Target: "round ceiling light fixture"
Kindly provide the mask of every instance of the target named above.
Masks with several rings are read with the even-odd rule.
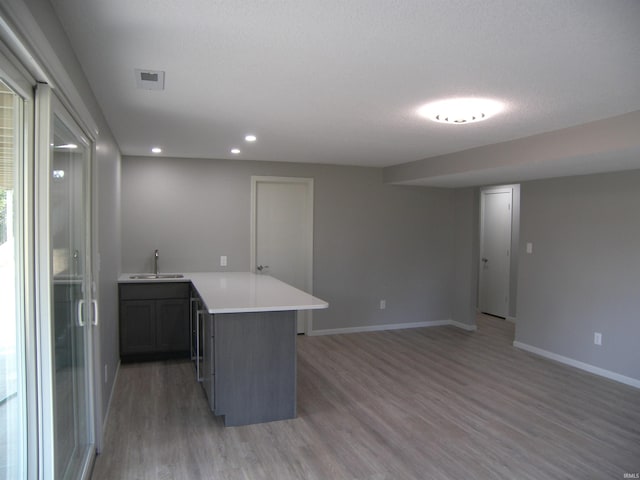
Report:
[[[151,149],[152,153],[153,153],[157,154],[162,152],[162,149],[159,147],[154,147]]]
[[[256,136],[252,134],[249,134],[245,136],[245,141],[250,142],[254,142],[258,139],[257,138]]]
[[[416,111],[421,116],[440,123],[455,124],[462,125],[486,120],[504,109],[504,103],[491,99],[470,97],[471,98],[454,98],[436,101],[424,105]]]
[[[240,149],[236,148],[232,148],[231,151],[232,154],[237,155],[241,153]]]

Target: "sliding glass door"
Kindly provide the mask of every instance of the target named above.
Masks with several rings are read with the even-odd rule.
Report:
[[[87,479],[95,451],[93,412],[93,372],[92,325],[94,321],[95,304],[91,294],[92,265],[91,256],[91,171],[92,145],[67,111],[45,85],[37,90],[39,138],[38,158],[43,162],[38,168],[38,191],[39,231],[37,238],[40,254],[38,284],[42,287],[37,298],[42,302],[39,311],[41,322],[41,343],[39,347],[45,360],[42,365],[43,407],[43,467],[55,479]]]

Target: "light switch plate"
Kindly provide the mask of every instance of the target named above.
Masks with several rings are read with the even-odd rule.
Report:
[[[526,252],[527,254],[531,254],[533,251],[533,244],[531,242],[527,242],[529,243],[526,243]]]
[[[597,345],[602,345],[602,333],[598,332],[594,332],[594,344]]]
[[[227,266],[227,256],[224,255],[220,257],[220,266]]]

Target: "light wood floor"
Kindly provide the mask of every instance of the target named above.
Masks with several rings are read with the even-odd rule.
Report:
[[[623,474],[640,472],[640,391],[512,348],[513,325],[505,321],[481,315],[477,332],[469,333],[453,327],[443,327],[343,335],[298,338],[298,419],[243,427],[224,428],[220,420],[211,415],[190,363],[178,361],[123,365],[120,370],[102,454],[96,460],[93,479],[267,479],[271,480],[304,479],[532,479],[623,479]]]

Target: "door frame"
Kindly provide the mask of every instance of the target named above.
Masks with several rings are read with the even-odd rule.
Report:
[[[484,248],[484,233],[485,201],[485,194],[508,193],[510,196],[510,233],[509,246],[507,258],[507,264],[506,301],[506,306],[505,319],[509,318],[511,294],[510,290],[511,282],[511,266],[513,251],[513,233],[514,189],[513,185],[506,185],[504,186],[497,186],[481,188],[480,193],[479,238],[478,273],[478,295],[477,310],[481,312],[482,274],[482,256]]]
[[[38,418],[37,358],[35,310],[36,300],[35,286],[34,203],[35,186],[34,181],[34,128],[35,99],[34,90],[35,80],[22,66],[19,61],[5,45],[4,38],[0,38],[0,80],[21,99],[20,108],[15,109],[17,127],[20,136],[15,146],[16,150],[14,202],[15,280],[15,308],[19,323],[16,327],[16,339],[20,354],[16,365],[18,373],[17,385],[18,397],[22,403],[19,412],[22,431],[19,471],[24,479],[36,479],[38,472],[38,424],[33,419]],[[5,33],[4,26],[0,24],[0,36]]]
[[[39,468],[45,477],[55,475],[55,435],[54,428],[55,406],[53,361],[54,355],[52,343],[53,333],[52,320],[53,294],[50,228],[50,180],[49,176],[52,159],[50,144],[50,134],[55,114],[65,122],[65,126],[78,136],[88,149],[89,157],[83,179],[87,188],[87,199],[89,206],[84,212],[84,232],[89,238],[85,245],[84,265],[90,265],[91,278],[85,279],[84,297],[85,301],[84,313],[89,331],[85,333],[86,348],[88,429],[91,445],[90,455],[82,465],[81,478],[89,478],[95,458],[97,435],[102,433],[98,428],[96,404],[96,387],[98,383],[95,370],[96,354],[95,345],[100,343],[95,334],[97,302],[92,285],[94,263],[93,259],[94,235],[93,215],[94,201],[93,175],[95,158],[95,139],[86,133],[81,125],[48,84],[38,84],[35,97],[36,114],[35,133],[35,156],[37,160],[34,170],[36,190],[35,195],[35,269],[36,313],[37,319],[36,334],[37,350],[39,357],[37,362],[39,401],[38,418],[39,442]]]
[[[313,252],[314,220],[313,216],[314,208],[314,179],[305,177],[260,176],[251,176],[251,196],[250,219],[250,271],[256,273],[256,256],[257,244],[256,240],[257,228],[257,187],[258,183],[278,183],[301,184],[306,185],[308,198],[307,207],[307,216],[310,226],[309,238],[307,240],[309,249],[308,250],[309,254],[306,260],[307,266],[307,283],[309,286],[309,293],[313,294]],[[307,334],[312,330],[312,325],[313,319],[311,310],[309,309],[304,327],[304,333]]]

